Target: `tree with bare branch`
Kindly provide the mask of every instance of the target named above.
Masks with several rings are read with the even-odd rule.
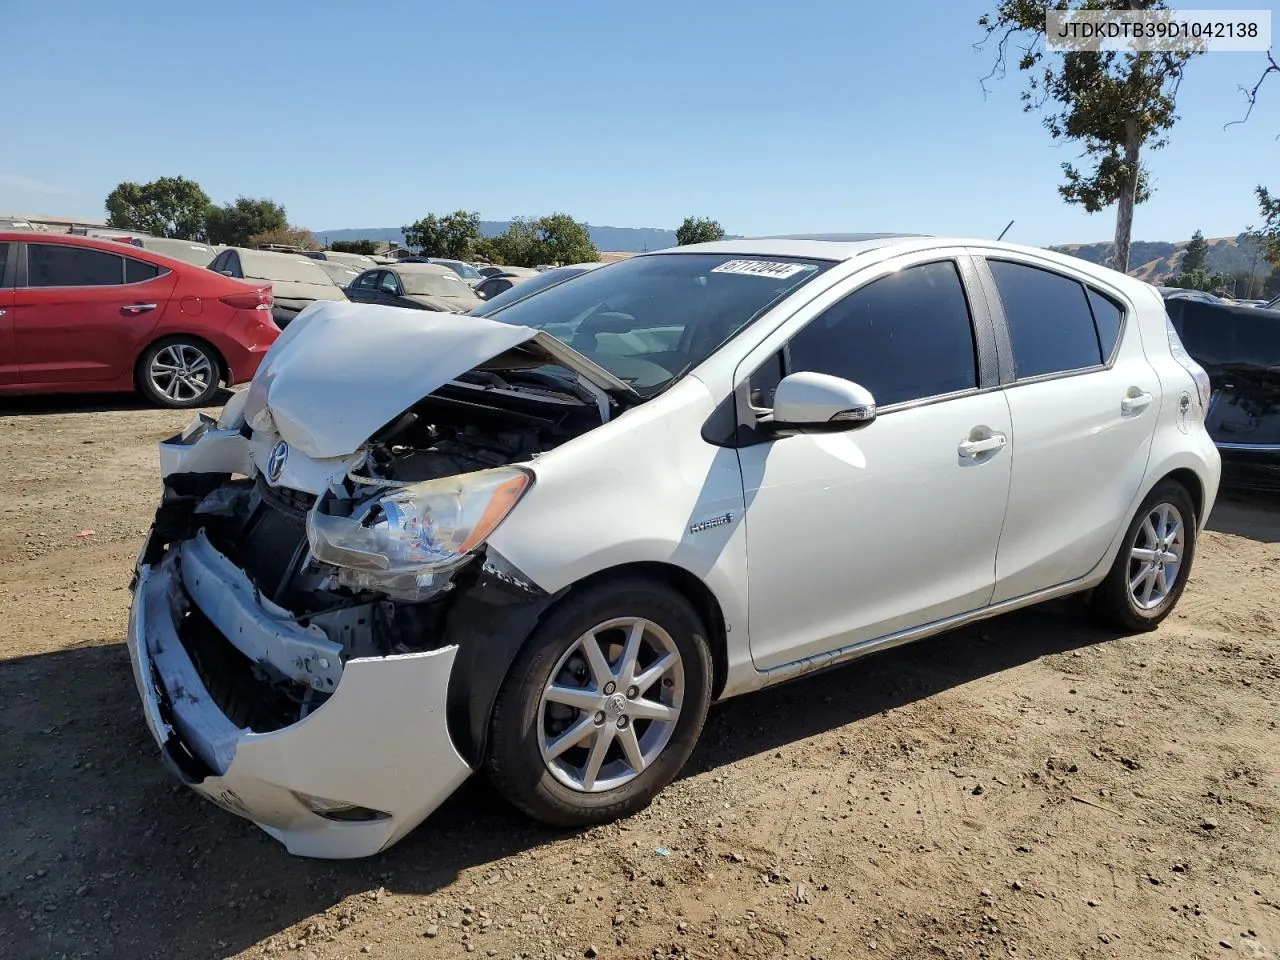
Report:
[[[1084,170],[1071,163],[1063,163],[1064,182],[1057,189],[1066,202],[1082,205],[1090,214],[1117,205],[1115,242],[1111,265],[1122,272],[1128,268],[1134,206],[1148,199],[1152,190],[1142,162],[1142,152],[1164,147],[1176,119],[1175,104],[1178,87],[1187,63],[1196,53],[1188,51],[1130,51],[1072,50],[1061,54],[1047,49],[1045,30],[1048,11],[1087,10],[1143,11],[1169,9],[1163,0],[1000,0],[994,12],[978,20],[987,33],[978,48],[994,40],[997,60],[984,81],[1003,78],[1011,53],[1017,57],[1016,67],[1026,74],[1026,86],[1021,97],[1025,111],[1043,113],[1043,122],[1054,141],[1081,143],[1083,150]]]

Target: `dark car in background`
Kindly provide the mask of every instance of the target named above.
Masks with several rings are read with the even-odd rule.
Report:
[[[1209,374],[1212,390],[1206,425],[1223,457],[1223,484],[1280,490],[1280,311],[1179,297],[1166,299],[1166,310],[1187,351]]]
[[[395,306],[404,308],[457,313],[466,313],[481,303],[469,285],[450,268],[432,263],[420,263],[415,261],[396,264],[365,271],[347,285],[346,291],[349,298],[355,302]]]

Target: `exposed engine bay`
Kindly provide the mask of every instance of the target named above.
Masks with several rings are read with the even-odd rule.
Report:
[[[176,560],[189,595],[178,636],[214,700],[235,724],[261,733],[295,723],[333,695],[347,660],[434,650],[444,643],[445,625],[456,586],[473,584],[483,575],[503,577],[501,557],[489,557],[477,532],[496,498],[514,501],[533,478],[518,466],[600,425],[610,402],[571,378],[530,370],[491,372],[481,367],[448,382],[373,433],[348,471],[319,495],[271,483],[258,463],[253,476],[177,472],[166,477],[166,495],[145,553],[159,558],[165,544],[178,545]],[[202,597],[202,579],[243,585],[241,606],[234,614],[212,591]],[[433,528],[450,524],[457,534],[436,543]],[[245,623],[243,593],[252,593],[253,623]],[[472,477],[491,479],[471,493]],[[253,433],[244,425],[240,433],[247,444]]]

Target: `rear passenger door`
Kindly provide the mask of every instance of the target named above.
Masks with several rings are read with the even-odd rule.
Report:
[[[1036,259],[1001,253],[988,255],[982,270],[1003,353],[1013,361],[1002,372],[1012,420],[1012,471],[1009,502],[996,560],[996,603],[1059,585],[1084,576],[1098,563],[1121,526],[1126,523],[1145,475],[1158,411],[1161,385],[1144,352],[1132,307],[1119,296]]]

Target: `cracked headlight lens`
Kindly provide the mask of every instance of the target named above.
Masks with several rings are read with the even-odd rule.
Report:
[[[516,467],[503,467],[413,484],[382,495],[351,517],[330,516],[314,508],[308,515],[307,528],[312,554],[318,560],[338,566],[340,583],[356,589],[375,589],[403,599],[421,599],[436,591],[437,576],[461,567],[510,512],[532,483],[532,474]]]

